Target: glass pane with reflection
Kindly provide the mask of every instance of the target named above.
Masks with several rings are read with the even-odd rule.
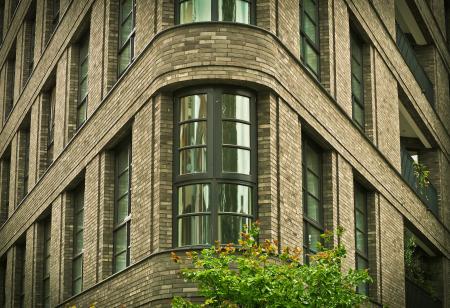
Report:
[[[199,148],[195,148],[180,150],[179,157],[180,155],[179,165],[180,163],[180,169],[179,171],[181,175],[183,174],[198,173],[202,173],[206,172],[206,163],[207,165],[206,156],[206,148],[202,147]]]
[[[222,118],[236,119],[250,122],[250,99],[244,96],[227,94],[222,94]]]
[[[207,94],[200,94],[196,95],[193,95],[180,98],[180,122],[195,119],[206,119],[207,113]]]
[[[206,121],[202,121],[198,122],[193,122],[187,123],[180,125],[180,147],[195,145],[205,145],[206,141],[207,129]]]
[[[232,212],[242,214],[252,214],[252,188],[244,185],[230,184],[226,184],[220,184],[219,201],[219,212]]]
[[[192,216],[182,217],[178,219],[178,246],[211,244],[210,235],[211,237],[211,232],[210,215],[202,215],[200,216]]]
[[[183,186],[178,188],[178,214],[208,212],[210,211],[209,204],[209,184],[195,184],[193,185],[189,185]]]
[[[211,21],[211,0],[188,0],[180,3],[180,24],[195,22],[207,21]]]
[[[228,144],[242,146],[246,147],[250,147],[250,125],[237,122],[227,121],[223,121],[222,128],[222,140],[223,144]]]
[[[250,151],[248,150],[236,148],[227,147],[223,147],[222,166],[222,170],[225,172],[232,172],[246,174],[250,174]]]
[[[246,217],[227,215],[219,215],[219,221],[218,230],[219,240],[222,244],[233,243],[237,244],[240,237],[240,233],[243,231],[245,223],[247,226],[250,222],[250,218]]]

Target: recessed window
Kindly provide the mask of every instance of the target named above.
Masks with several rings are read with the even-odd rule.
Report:
[[[51,219],[49,216],[43,223],[43,257],[42,268],[43,272],[42,291],[42,304],[44,308],[50,307],[50,266],[51,232]]]
[[[54,138],[55,120],[55,116],[56,94],[56,86],[55,86],[50,90],[49,97],[49,104],[47,104],[48,110],[47,109],[48,115],[48,121],[47,125],[48,130],[47,145],[47,168],[53,162],[54,156]]]
[[[305,259],[308,260],[307,255],[317,253],[317,244],[322,241],[320,235],[324,232],[322,187],[323,178],[322,165],[322,153],[319,147],[307,138],[303,139],[302,152],[302,161],[303,179],[302,183],[303,201],[304,239],[304,247]]]
[[[1,189],[0,198],[0,226],[7,220],[9,212],[9,198],[10,176],[10,165],[11,161],[10,152],[10,148],[8,148],[3,155],[0,161],[0,186],[1,184],[0,191]]]
[[[364,109],[364,91],[363,82],[364,84],[363,75],[363,43],[356,33],[351,31],[350,39],[351,45],[350,52],[351,50],[351,79],[352,101],[352,112],[353,120],[362,131],[364,131],[365,118]]]
[[[210,244],[217,240],[223,243],[236,243],[244,224],[248,224],[255,218],[256,174],[255,162],[256,148],[255,98],[250,92],[231,89],[201,89],[182,93],[175,99],[175,117],[176,121],[175,140],[176,147],[175,156],[175,198],[177,206],[175,212],[176,246],[203,245]]]
[[[223,21],[250,24],[254,22],[253,18],[254,8],[254,0],[178,0],[177,8],[177,20],[179,24],[207,21]]]
[[[73,192],[73,232],[73,248],[72,271],[72,294],[75,295],[82,291],[83,281],[83,251],[84,245],[83,241],[84,221],[84,185],[82,185]]]
[[[123,72],[129,65],[134,57],[134,43],[135,27],[136,5],[135,0],[120,0],[119,17],[119,39],[118,62],[118,75],[120,76]]]
[[[113,272],[115,273],[124,269],[130,264],[130,237],[131,207],[130,192],[131,184],[131,145],[128,140],[127,141],[118,146],[115,152],[115,189],[114,208],[113,255]]]
[[[355,218],[355,236],[356,258],[356,269],[368,269],[369,265],[368,258],[368,223],[367,200],[367,193],[362,186],[355,182],[354,196]],[[368,295],[368,284],[366,283],[358,286],[357,291],[362,294]]]
[[[78,91],[77,114],[77,129],[86,121],[87,115],[88,91],[88,82],[89,60],[89,34],[86,34],[80,42],[79,45],[79,56]]]
[[[318,78],[319,76],[319,59],[320,55],[319,28],[319,0],[300,0],[300,18],[301,54],[301,59],[310,71]]]

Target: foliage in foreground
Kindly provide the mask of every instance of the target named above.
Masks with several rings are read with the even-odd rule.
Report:
[[[328,307],[354,307],[368,300],[366,296],[356,293],[356,286],[371,280],[366,270],[355,270],[351,269],[346,273],[341,272],[341,264],[346,255],[345,247],[340,244],[332,248],[327,248],[328,245],[319,245],[317,254],[309,256],[309,265],[301,264],[302,253],[300,248],[291,249],[287,248],[278,254],[277,242],[271,242],[267,240],[261,244],[256,241],[259,231],[259,227],[255,224],[241,232],[240,247],[229,244],[222,246],[218,243],[211,248],[203,249],[200,253],[188,251],[183,259],[172,252],[172,261],[179,263],[192,264],[194,268],[182,269],[182,276],[187,280],[197,283],[199,288],[199,292],[205,299],[204,304],[194,304],[180,297],[173,298],[172,307]],[[332,243],[333,232],[327,232],[322,236],[325,243]],[[343,231],[339,229],[336,234],[339,238]]]

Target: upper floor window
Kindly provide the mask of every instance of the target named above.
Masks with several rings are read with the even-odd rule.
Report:
[[[76,119],[77,119],[76,125],[77,129],[86,121],[87,115],[88,91],[88,80],[89,58],[89,35],[86,35],[81,41],[79,47],[79,63],[78,86],[77,115]]]
[[[47,130],[48,128],[47,147],[47,168],[53,162],[54,158],[54,138],[55,120],[55,116],[56,94],[56,86],[53,86],[50,92],[49,103],[50,104],[47,104],[48,121],[47,126],[48,124]]]
[[[239,236],[244,224],[248,224],[255,218],[256,182],[256,121],[254,96],[250,92],[233,89],[219,89],[208,88],[183,92],[175,100],[176,127],[175,132],[175,205],[175,242],[177,246],[212,244],[216,239],[223,243],[237,243]]]
[[[254,22],[255,0],[178,0],[176,8],[177,12],[177,22],[181,24],[206,21],[225,21],[249,24]]]
[[[128,66],[131,62],[134,57],[134,42],[135,28],[136,8],[136,4],[135,0],[120,0],[119,19],[119,34],[118,67],[118,75],[120,76],[123,72]]]
[[[18,157],[18,165],[17,163],[18,170],[17,172],[19,177],[18,186],[17,188],[18,202],[16,205],[16,207],[19,205],[20,201],[24,199],[27,194],[29,190],[29,175],[30,135],[30,130],[29,123],[25,123],[25,125],[18,133],[19,142]]]
[[[364,105],[364,90],[363,83],[364,85],[363,72],[363,43],[356,33],[355,34],[352,30],[350,34],[351,49],[350,47],[351,57],[351,78],[352,100],[352,116],[354,121],[361,130],[364,131],[365,120]]]
[[[301,51],[301,59],[310,71],[319,78],[319,67],[320,49],[319,34],[320,36],[319,27],[319,0],[300,0],[300,19]]]
[[[0,197],[0,226],[7,220],[9,211],[9,200],[10,166],[11,159],[10,154],[10,148],[8,148],[3,155],[0,160],[0,192],[1,190]]]
[[[73,248],[72,271],[72,294],[75,295],[82,291],[83,277],[83,247],[84,213],[84,185],[80,185],[73,193],[73,237]]]
[[[4,104],[4,117],[5,121],[9,116],[13,108],[14,104],[14,95],[15,75],[16,57],[16,53],[15,42],[11,48],[7,58],[6,65],[6,80]]]
[[[355,235],[356,257],[356,269],[368,269],[369,264],[368,257],[368,221],[367,198],[367,194],[366,190],[357,183],[355,183],[354,196],[355,220]],[[357,290],[359,293],[367,295],[368,293],[368,283],[358,285]]]
[[[51,293],[50,284],[50,264],[51,232],[51,219],[49,216],[43,223],[43,248],[42,253],[43,251],[42,274],[43,272],[42,280],[43,278],[42,285],[42,306],[45,308],[50,306],[50,291]]]
[[[322,153],[319,147],[308,139],[303,139],[302,150],[302,159],[303,179],[302,183],[303,201],[304,238],[304,248],[305,258],[307,261],[307,253],[317,253],[317,243],[321,242],[320,234],[324,233],[324,212],[322,192],[323,175],[322,166]]]

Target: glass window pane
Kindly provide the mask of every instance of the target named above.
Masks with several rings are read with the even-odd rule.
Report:
[[[366,217],[360,211],[356,211],[356,227],[360,230],[365,231],[366,229]]]
[[[250,121],[250,98],[238,95],[224,94],[222,96],[222,117],[224,118],[237,119],[245,121]]]
[[[321,222],[320,215],[320,205],[319,201],[315,198],[307,194],[306,213],[305,213],[307,217],[314,220],[319,223]]]
[[[81,63],[80,68],[80,79],[82,79],[87,76],[88,72],[88,59],[85,60],[85,61]]]
[[[315,1],[311,0],[304,0],[303,3],[305,11],[313,20],[315,20],[317,12],[317,10],[316,6]]]
[[[366,235],[363,233],[357,230],[356,231],[356,249],[361,252],[364,253],[366,253],[367,249],[366,242]]]
[[[366,260],[363,258],[359,256],[357,256],[357,269],[366,269],[368,268],[368,264]]]
[[[318,74],[318,55],[314,49],[310,46],[310,44],[305,41],[305,47],[304,45],[305,51],[305,62],[312,71],[316,74]]]
[[[114,236],[114,253],[115,255],[123,251],[126,251],[127,247],[127,226],[125,225],[115,231]]]
[[[306,35],[310,40],[316,44],[317,44],[316,31],[316,26],[313,22],[309,17],[305,15],[303,20],[304,26],[303,30]]]
[[[357,39],[352,36],[351,39],[351,53],[352,57],[358,61],[360,64],[362,61],[362,49],[360,44]]]
[[[361,103],[362,99],[362,84],[352,75],[351,81],[352,85],[352,93]]]
[[[79,294],[82,290],[82,279],[78,279],[74,281],[73,282],[73,293],[74,295]]]
[[[364,127],[364,111],[360,106],[359,104],[355,103],[353,103],[353,118],[360,126]]]
[[[124,171],[118,178],[118,189],[117,196],[118,198],[122,196],[123,194],[128,192],[129,188],[129,173],[128,171]]]
[[[226,215],[219,215],[219,221],[218,230],[219,240],[222,244],[233,243],[237,244],[240,237],[240,232],[242,232],[245,224],[249,225],[250,219],[246,217]]]
[[[75,217],[74,228],[75,228],[75,232],[79,231],[83,229],[84,213],[84,211],[81,211],[77,213]]]
[[[306,166],[311,170],[317,175],[321,175],[320,168],[320,154],[317,152],[307,144],[305,145],[306,153],[305,151]]]
[[[119,224],[124,221],[128,214],[128,195],[125,196],[118,200],[117,205],[117,209],[116,224]]]
[[[194,216],[182,217],[178,219],[178,246],[194,245],[211,244],[210,234],[211,232],[210,215],[203,215],[201,216]]]
[[[250,125],[237,122],[223,121],[222,132],[222,140],[223,144],[229,144],[250,147]]]
[[[50,298],[50,281],[49,279],[45,279],[44,282],[44,290],[43,294],[44,300],[44,307],[50,307],[49,296]]]
[[[73,264],[73,277],[74,279],[78,278],[82,276],[82,257],[77,257],[79,258],[74,259]]]
[[[85,98],[87,94],[88,90],[88,81],[87,79],[83,79],[85,80],[81,81],[79,86],[80,86],[79,90],[80,92],[79,99],[81,100]]]
[[[205,145],[206,141],[207,129],[206,121],[202,121],[200,122],[193,122],[180,125],[180,147],[195,145]]]
[[[242,185],[230,184],[220,184],[219,201],[219,212],[231,212],[243,214],[252,214],[252,191],[251,187],[246,186]]]
[[[133,1],[131,0],[121,0],[120,8],[121,18],[120,20],[123,21],[131,11],[132,9],[132,5]]]
[[[124,146],[116,153],[116,157],[118,165],[118,172],[119,174],[129,167],[129,150],[128,146]]]
[[[74,255],[76,255],[82,252],[83,248],[83,231],[82,231],[78,233],[77,232],[74,241],[74,252],[73,250]]]
[[[198,94],[200,95],[195,95],[183,97],[180,100],[180,122],[193,119],[206,119],[207,113],[207,94]]]
[[[131,43],[129,40],[126,45],[121,51],[118,56],[119,68],[119,74],[121,74],[127,67],[131,61]]]
[[[363,212],[367,211],[366,210],[366,205],[365,207],[366,201],[366,195],[364,191],[358,186],[355,186],[355,207],[359,209]]]
[[[120,254],[115,256],[114,261],[114,272],[118,272],[126,268],[126,264],[127,262],[126,260],[127,256],[126,252],[124,252]]]
[[[245,174],[250,174],[250,151],[248,150],[235,148],[223,147],[223,153],[222,170],[225,172],[233,172]]]
[[[250,24],[250,5],[247,1],[239,0],[219,0],[219,21],[227,21],[243,23]]]
[[[311,252],[317,252],[317,243],[321,242],[321,237],[320,239],[321,232],[320,230],[316,228],[309,224],[307,224],[307,235],[306,233],[308,243],[307,243],[309,248]]]
[[[188,23],[192,22],[209,21],[211,20],[211,0],[188,0],[180,3],[180,24]]]
[[[132,15],[129,15],[127,19],[121,24],[120,31],[120,35],[119,48],[123,46],[127,40],[133,29],[133,24]]]
[[[183,150],[180,150],[180,174],[198,173],[202,173],[206,172],[206,163],[207,165],[206,156],[206,148],[203,147],[199,148],[195,148]]]
[[[210,212],[209,203],[209,184],[197,184],[184,186],[178,188],[178,214],[180,214],[206,212]]]
[[[315,175],[309,171],[307,169],[306,185],[307,191],[314,196],[319,199],[320,199],[320,179]]]
[[[352,57],[351,64],[351,70],[352,74],[356,77],[358,81],[362,81],[362,68],[360,64],[353,58]]]

